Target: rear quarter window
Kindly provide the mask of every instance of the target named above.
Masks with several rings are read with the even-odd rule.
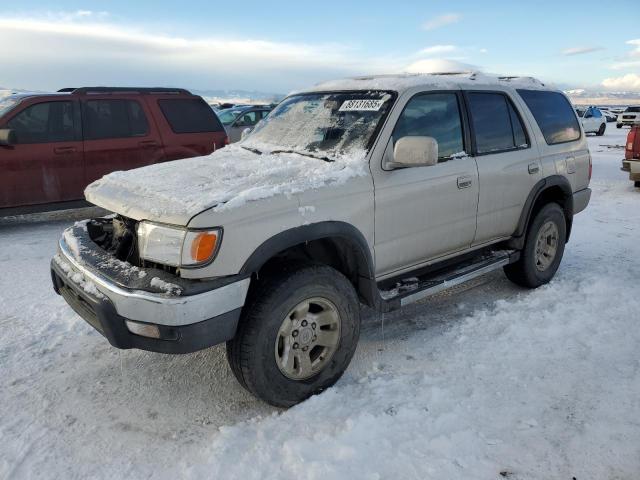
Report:
[[[537,90],[523,90],[519,89],[517,91],[524,101],[533,115],[544,136],[545,140],[548,145],[553,145],[578,140],[580,137],[580,127],[572,106],[566,98],[561,93],[557,92]]]
[[[187,99],[159,99],[158,103],[161,110],[173,132],[177,134],[215,132],[223,132],[224,130],[212,108],[201,99],[197,98],[191,98]]]

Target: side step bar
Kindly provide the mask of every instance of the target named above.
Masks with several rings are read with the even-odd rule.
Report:
[[[382,311],[391,311],[434,295],[447,289],[501,268],[518,260],[520,256],[520,252],[513,250],[499,250],[478,258],[474,261],[455,266],[447,270],[442,270],[433,274],[410,278],[402,281],[392,290],[380,292],[382,299]]]

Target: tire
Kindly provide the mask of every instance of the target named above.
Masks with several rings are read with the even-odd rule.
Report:
[[[640,181],[634,181],[634,187],[636,188],[640,188]]]
[[[616,126],[618,129],[622,128],[622,124],[618,124],[620,123],[616,124]]]
[[[527,231],[524,248],[520,253],[520,258],[517,262],[503,267],[507,278],[518,285],[529,288],[536,288],[549,282],[555,274],[560,264],[564,251],[566,240],[566,221],[563,209],[557,203],[549,203],[544,206],[531,221]],[[551,243],[555,243],[555,253],[551,259],[548,255],[537,255],[538,241],[541,235],[548,234],[552,233],[545,239],[541,239],[543,248],[551,249]],[[550,242],[554,234],[555,227],[555,242]]]
[[[604,122],[600,127],[598,131],[596,133],[597,136],[603,136],[605,132],[606,128],[606,124]]]
[[[297,264],[261,280],[247,302],[235,337],[226,344],[228,361],[234,374],[242,386],[257,397],[274,406],[281,407],[290,407],[331,386],[340,378],[350,363],[358,342],[360,327],[360,308],[358,298],[353,286],[344,275],[329,266],[313,264]],[[324,338],[331,338],[332,347],[316,344]],[[324,325],[321,319],[330,318],[338,324]],[[308,305],[306,314],[300,305]],[[285,362],[293,353],[293,362]],[[308,357],[310,364],[301,360]]]

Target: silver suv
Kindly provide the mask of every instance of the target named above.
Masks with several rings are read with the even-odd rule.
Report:
[[[361,303],[385,313],[425,298],[451,286],[500,268],[516,284],[533,289],[550,281],[559,267],[575,214],[587,207],[590,197],[591,160],[583,130],[566,96],[530,78],[488,77],[474,74],[370,76],[330,82],[288,97],[242,142],[207,156],[154,165],[127,172],[115,172],[90,185],[84,193],[90,202],[114,212],[110,216],[80,222],[65,232],[51,265],[54,289],[114,346],[168,353],[190,353],[225,341],[229,363],[239,382],[252,393],[276,406],[290,406],[334,384],[351,361],[359,336]]]

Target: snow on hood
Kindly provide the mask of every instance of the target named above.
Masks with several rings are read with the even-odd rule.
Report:
[[[320,187],[345,183],[349,178],[365,175],[367,171],[364,151],[348,156],[341,156],[330,162],[293,153],[270,153],[256,154],[237,145],[231,145],[206,156],[155,164],[134,170],[113,172],[89,185],[85,190],[87,200],[99,206],[135,219],[148,219],[168,223],[186,225],[193,216],[207,209],[221,210],[239,207],[247,202],[279,195],[289,196]]]

